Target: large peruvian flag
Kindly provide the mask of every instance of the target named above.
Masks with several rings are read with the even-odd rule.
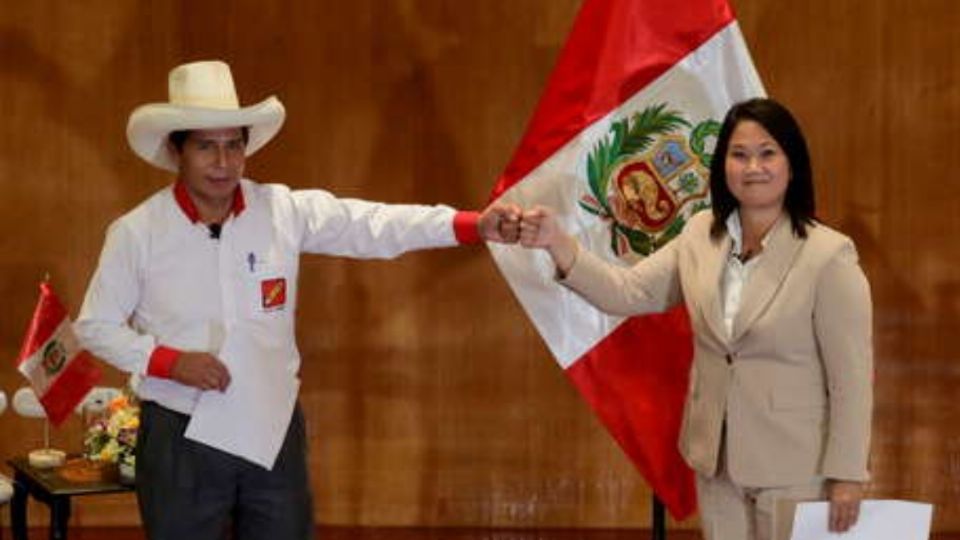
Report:
[[[80,347],[75,336],[66,310],[46,280],[40,286],[40,296],[17,361],[17,368],[30,382],[50,420],[55,425],[61,424],[99,380],[101,373],[89,353]]]
[[[493,198],[528,208],[536,204],[552,206],[566,229],[577,236],[582,246],[616,264],[631,265],[675,238],[693,212],[709,207],[708,171],[719,123],[730,104],[765,93],[727,0],[586,0],[520,145],[494,189]],[[554,266],[545,251],[490,245],[494,258],[556,359],[676,519],[686,518],[697,509],[693,475],[680,456],[677,444],[693,347],[689,321],[682,306],[666,313],[624,319],[603,314],[554,280]]]

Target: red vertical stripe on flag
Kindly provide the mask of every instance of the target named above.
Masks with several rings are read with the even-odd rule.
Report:
[[[566,370],[567,374],[611,434],[674,516],[681,519],[696,511],[696,496],[693,475],[682,459],[677,446],[693,351],[692,333],[686,310],[681,306],[666,313],[628,319],[594,348]]]
[[[581,9],[524,136],[493,191],[491,199],[496,198],[525,176],[589,125],[607,114],[650,83],[735,19],[727,0],[700,0],[695,4],[670,0],[588,0]]]
[[[83,400],[86,395],[99,381],[101,373],[90,354],[83,349],[72,359],[68,363],[44,395],[38,398],[52,424],[58,426],[67,419],[76,406]]]
[[[26,334],[27,338],[24,342],[17,360],[17,366],[36,352],[38,348],[48,340],[59,326],[63,320],[67,318],[67,311],[52,290],[48,282],[44,281],[40,285],[40,296]]]

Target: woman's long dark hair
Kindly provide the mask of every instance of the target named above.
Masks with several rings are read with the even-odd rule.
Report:
[[[784,200],[784,207],[790,218],[794,235],[806,239],[808,226],[813,226],[815,218],[815,201],[811,165],[806,141],[796,120],[784,106],[770,98],[754,98],[734,105],[727,113],[718,136],[710,168],[710,177],[712,208],[714,219],[711,229],[711,237],[718,238],[726,231],[726,219],[740,205],[727,186],[725,165],[730,139],[735,128],[741,121],[750,120],[758,123],[769,133],[784,151],[788,159],[790,174]]]

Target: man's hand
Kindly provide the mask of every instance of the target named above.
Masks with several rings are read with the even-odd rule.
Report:
[[[493,203],[481,213],[478,225],[480,236],[486,241],[506,243],[516,243],[519,238],[522,209],[516,204]]]
[[[229,372],[224,364],[211,354],[199,352],[182,352],[174,362],[170,373],[172,379],[182,384],[204,390],[217,390],[223,392],[229,386],[231,378]]]
[[[863,497],[864,488],[862,483],[853,481],[827,480],[827,497],[829,501],[829,522],[828,527],[831,532],[847,532],[858,520],[860,504]]]

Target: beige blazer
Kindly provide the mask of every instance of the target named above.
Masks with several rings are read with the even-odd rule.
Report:
[[[582,249],[563,283],[609,314],[632,315],[663,310],[684,301],[692,322],[695,345],[679,449],[691,467],[709,477],[715,475],[726,422],[726,466],[732,481],[743,486],[768,487],[802,484],[820,477],[861,481],[869,479],[867,470],[872,408],[872,311],[868,283],[859,265],[852,240],[821,224],[809,228],[806,240],[795,236],[786,214],[774,226],[744,288],[741,306],[729,337],[723,321],[721,283],[725,262],[732,248],[729,235],[714,241],[708,235],[713,215],[708,211],[693,216],[681,235],[659,251],[630,268],[616,267]]]

